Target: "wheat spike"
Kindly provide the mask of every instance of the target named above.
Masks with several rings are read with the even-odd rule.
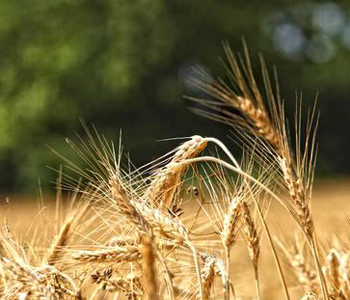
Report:
[[[5,273],[5,285],[9,285],[11,287],[15,287],[19,285],[20,289],[25,291],[24,294],[29,294],[36,298],[34,299],[51,300],[58,300],[58,299],[53,286],[46,280],[38,275],[30,266],[25,266],[21,264],[2,257],[0,260],[1,265]]]
[[[297,277],[300,284],[304,287],[307,292],[317,293],[318,291],[317,279],[317,275],[315,271],[311,269],[309,265],[306,260],[305,255],[302,253],[299,239],[297,239],[296,243],[293,248],[295,249],[289,249],[285,246],[278,240],[278,244],[285,254],[289,262],[292,267],[294,272]]]
[[[260,241],[258,233],[257,228],[253,219],[251,215],[250,210],[246,201],[242,201],[242,213],[245,231],[246,233],[246,238],[248,245],[250,256],[254,266],[257,266],[260,252]]]
[[[146,232],[149,230],[148,225],[146,221],[139,213],[135,208],[124,189],[122,188],[122,184],[121,180],[118,176],[114,175],[110,180],[109,184],[110,186],[113,202],[117,209],[119,214],[126,218],[142,232]]]
[[[314,228],[313,227],[313,222],[311,212],[308,205],[307,200],[306,193],[302,183],[301,179],[296,179],[292,167],[290,162],[289,164],[285,157],[280,157],[279,159],[284,178],[286,184],[292,201],[296,210],[297,215],[303,228],[311,238],[312,237]]]
[[[348,299],[346,298],[342,289],[342,276],[340,266],[340,259],[338,251],[334,248],[332,248],[327,256],[327,265],[326,269],[328,278],[331,284],[330,286],[331,288],[331,297],[335,299],[344,300]]]
[[[111,263],[134,262],[140,259],[141,255],[137,246],[130,246],[128,247],[116,247],[99,250],[94,250],[78,251],[72,255],[73,259],[80,262],[88,262]]]
[[[320,300],[315,294],[311,292],[307,292],[301,299],[302,300]]]
[[[157,207],[161,205],[167,207],[171,204],[175,193],[181,181],[181,177],[188,168],[188,164],[180,163],[185,160],[196,157],[200,153],[206,148],[207,142],[202,136],[195,135],[188,141],[179,146],[170,162],[163,168],[158,171],[143,196],[146,201],[152,203]]]
[[[69,236],[71,226],[74,218],[72,217],[68,218],[62,227],[59,233],[55,238],[48,252],[47,259],[49,265],[54,265],[61,256],[63,251],[62,252],[62,247],[64,247],[67,243]]]
[[[213,257],[208,257],[208,259],[206,259],[204,268],[202,270],[203,287],[204,297],[205,300],[209,300],[211,295],[211,290],[214,282],[216,271],[215,273],[215,269],[216,259]]]
[[[223,229],[221,235],[221,236],[223,243],[228,250],[232,247],[236,240],[237,228],[238,223],[240,219],[241,211],[241,199],[238,197],[232,197],[232,199],[229,204],[227,212],[225,213],[224,220]]]

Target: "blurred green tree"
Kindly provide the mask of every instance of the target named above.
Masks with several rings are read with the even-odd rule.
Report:
[[[226,38],[236,50],[240,48],[241,36],[245,37],[252,52],[262,51],[267,61],[277,65],[288,108],[294,101],[294,89],[304,89],[306,99],[313,99],[316,91],[321,91],[323,112],[320,136],[321,173],[349,172],[350,158],[346,154],[350,149],[349,139],[340,138],[347,133],[347,123],[350,110],[348,75],[348,66],[350,62],[350,32],[349,3],[343,2],[268,1],[193,1],[137,0],[133,1],[51,0],[15,1],[5,0],[0,2],[0,168],[0,185],[4,191],[21,191],[35,188],[36,177],[53,178],[54,174],[44,167],[59,162],[44,145],[48,144],[65,153],[62,137],[73,137],[75,132],[82,133],[78,117],[83,117],[88,124],[93,123],[110,138],[116,138],[119,128],[123,128],[127,148],[136,164],[145,163],[175,145],[167,143],[154,143],[156,139],[191,135],[195,133],[223,137],[227,132],[218,125],[192,115],[187,109],[181,94],[196,93],[187,83],[192,74],[191,67],[197,64],[204,65],[218,75],[223,73],[218,57],[222,55],[221,42]]]

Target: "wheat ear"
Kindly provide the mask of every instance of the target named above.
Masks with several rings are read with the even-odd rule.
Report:
[[[124,217],[126,217],[129,222],[138,228],[139,231],[144,232],[148,232],[149,228],[146,220],[139,213],[132,203],[122,186],[123,186],[122,180],[116,175],[114,175],[110,178],[109,184],[111,191],[111,196],[119,214]]]
[[[64,247],[67,243],[72,223],[74,219],[72,215],[71,217],[67,218],[59,233],[55,238],[49,250],[47,255],[47,259],[48,265],[54,265],[62,255],[62,247]]]
[[[31,295],[37,299],[41,299],[56,300],[57,298],[55,294],[54,289],[49,283],[49,282],[41,280],[38,275],[28,266],[25,266],[19,263],[10,260],[5,257],[0,258],[0,263],[5,273],[6,279],[6,285],[8,280],[11,285],[16,285],[17,282],[28,291]]]
[[[202,270],[203,290],[204,294],[204,298],[205,300],[209,300],[211,295],[211,290],[214,283],[215,275],[215,265],[216,261],[214,257],[209,257],[209,259],[206,259],[204,268]]]
[[[256,284],[256,288],[257,298],[260,299],[259,275],[258,270],[258,263],[260,252],[260,239],[257,228],[253,219],[251,215],[250,210],[246,201],[242,201],[242,212],[245,235],[246,240],[251,260],[253,265]]]
[[[229,204],[227,211],[224,216],[224,221],[223,228],[221,234],[221,238],[224,246],[226,259],[226,270],[228,277],[224,285],[224,300],[228,300],[230,296],[229,297],[230,292],[229,285],[230,263],[230,251],[232,247],[236,241],[236,236],[238,231],[237,226],[240,219],[241,213],[241,200],[239,196],[233,197],[232,198]]]
[[[240,220],[242,203],[241,199],[238,197],[232,197],[232,198],[229,204],[227,211],[224,216],[224,221],[221,236],[224,246],[229,250],[230,250],[236,240],[237,228],[237,226]]]
[[[134,262],[139,260],[141,256],[139,249],[135,246],[130,246],[128,247],[115,247],[99,250],[94,250],[78,251],[72,255],[73,259],[80,262],[89,262],[110,263],[117,263],[130,262]]]
[[[335,299],[343,300],[347,299],[344,294],[342,290],[342,276],[340,266],[340,259],[338,251],[336,249],[332,248],[327,256],[327,266],[326,270],[327,272],[327,276],[331,284],[331,297]]]
[[[288,189],[290,196],[296,210],[296,213],[301,225],[303,230],[305,230],[310,239],[312,238],[314,233],[313,222],[311,213],[306,197],[306,192],[302,182],[300,178],[297,179],[295,175],[292,167],[292,163],[287,161],[289,160],[285,157],[279,157],[279,161],[281,169],[283,173],[284,180]]]
[[[273,92],[266,67],[262,62],[263,72],[263,76],[273,122],[272,121],[262,99],[262,96],[256,84],[250,63],[248,51],[245,46],[245,51],[246,61],[238,61],[230,48],[226,45],[225,49],[229,63],[228,73],[234,83],[236,88],[236,92],[229,88],[227,84],[220,80],[209,81],[204,76],[204,80],[199,80],[199,85],[201,88],[221,101],[240,110],[248,122],[237,122],[238,117],[224,109],[224,117],[216,116],[216,119],[232,125],[239,123],[244,127],[253,131],[258,136],[268,142],[273,148],[282,170],[285,183],[291,196],[293,205],[290,206],[296,211],[291,211],[298,221],[300,226],[307,236],[309,245],[312,250],[319,278],[323,296],[325,300],[329,299],[327,288],[327,283],[322,272],[319,260],[316,236],[307,197],[307,188],[303,183],[305,172],[298,172],[298,168],[305,168],[306,158],[310,159],[309,163],[309,167],[313,167],[313,162],[315,157],[313,152],[315,148],[312,144],[309,157],[305,151],[304,158],[297,158],[297,167],[295,167],[291,159],[292,155],[290,150],[283,107],[278,90],[276,96]],[[313,136],[313,142],[315,139],[311,124],[308,124],[307,133],[308,138]],[[305,175],[310,177],[305,179],[310,181],[313,173],[308,170]],[[206,104],[216,111],[221,111],[216,105]],[[300,139],[300,124],[298,124],[297,133],[299,135],[296,140]],[[308,149],[309,142],[307,139],[305,149]],[[314,109],[310,119],[311,121],[314,116]],[[300,140],[296,142],[300,147]],[[206,114],[210,117],[213,115]]]
[[[311,292],[307,292],[301,299],[302,300],[320,300],[315,294]]]
[[[305,255],[301,251],[300,242],[298,238],[293,250],[286,247],[282,242],[277,240],[278,244],[283,251],[292,267],[294,272],[297,277],[300,284],[304,287],[306,292],[318,293],[317,276],[315,271],[310,268],[305,259]]]
[[[163,168],[158,171],[143,196],[146,201],[151,203],[158,207],[161,205],[167,207],[171,204],[175,193],[181,181],[181,177],[186,171],[188,167],[188,164],[180,164],[183,160],[196,157],[200,153],[206,148],[207,142],[202,136],[195,135],[188,141],[179,146],[170,162]]]
[[[141,300],[143,297],[143,288],[141,284],[140,279],[136,277],[129,279],[131,280],[125,279],[125,276],[122,277],[118,276],[112,278],[113,272],[112,268],[108,268],[102,271],[104,272],[97,271],[91,275],[91,280],[95,283],[100,285],[102,290],[105,290],[109,292],[119,292],[119,291],[123,292],[127,299]]]
[[[234,294],[234,290],[233,285],[230,281],[228,271],[225,265],[223,260],[212,255],[202,252],[200,252],[199,255],[200,257],[203,261],[205,266],[204,268],[208,267],[209,265],[210,267],[213,262],[214,272],[214,276],[220,277],[224,288],[228,284],[231,288],[233,294]],[[210,278],[209,284],[205,286],[207,288],[215,282],[210,282],[215,280],[216,279],[209,276],[208,281]],[[206,273],[202,272],[202,276]]]

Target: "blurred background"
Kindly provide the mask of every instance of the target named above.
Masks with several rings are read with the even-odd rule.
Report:
[[[209,70],[213,75],[224,76],[222,41],[227,40],[235,51],[242,50],[242,36],[246,39],[259,78],[258,53],[262,53],[270,67],[277,66],[281,88],[289,116],[293,114],[296,90],[302,91],[306,103],[312,103],[318,92],[321,115],[317,177],[347,177],[350,172],[350,1],[266,1],[227,1],[136,0],[132,1],[110,0],[16,0],[1,0],[0,5],[0,195],[33,192],[37,187],[37,179],[41,178],[44,188],[50,189],[56,176],[47,166],[56,168],[62,162],[45,145],[49,145],[64,154],[68,153],[64,138],[76,139],[76,133],[84,135],[79,118],[83,118],[87,124],[92,124],[109,139],[117,140],[121,128],[123,132],[123,142],[136,166],[146,163],[176,146],[178,142],[156,140],[199,134],[218,137],[228,142],[228,128],[193,114],[188,108],[194,105],[182,96],[199,94],[188,82],[193,75],[193,67],[199,65]]]

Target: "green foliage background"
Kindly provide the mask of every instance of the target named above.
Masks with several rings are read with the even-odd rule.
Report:
[[[122,127],[126,147],[136,165],[147,162],[175,146],[177,142],[156,142],[157,139],[188,136],[195,133],[218,136],[226,141],[227,128],[191,114],[187,108],[189,104],[181,95],[196,93],[186,83],[191,74],[191,67],[199,63],[218,75],[224,74],[219,57],[223,57],[222,40],[228,40],[234,49],[240,50],[242,35],[246,39],[259,71],[256,54],[261,51],[269,64],[277,66],[281,87],[290,115],[295,101],[295,90],[303,90],[306,102],[315,98],[316,91],[320,92],[321,115],[319,163],[319,175],[346,174],[350,173],[350,140],[348,136],[350,106],[349,95],[350,38],[350,5],[348,1],[329,2],[313,1],[224,1],[136,0],[132,1],[112,0],[31,0],[2,0],[0,7],[0,192],[21,192],[35,189],[38,176],[48,182],[56,176],[45,165],[56,166],[61,162],[47,149],[46,143],[65,154],[67,147],[63,141],[64,137],[74,138],[75,132],[82,133],[79,117],[83,118],[88,124],[94,123],[99,131],[114,140]]]

